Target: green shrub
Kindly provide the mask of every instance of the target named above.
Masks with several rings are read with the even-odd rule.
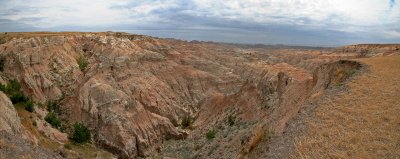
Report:
[[[22,103],[27,102],[29,100],[28,97],[27,97],[21,92],[14,92],[9,95],[9,96],[13,104]]]
[[[25,107],[25,111],[26,110],[30,112],[32,112],[36,109],[34,109],[34,105],[32,101],[33,100],[29,100],[24,103]]]
[[[20,83],[16,80],[10,80],[8,84],[6,86],[2,85],[1,84],[0,89],[6,93],[9,97],[11,100],[13,104],[22,103],[24,103],[28,101],[30,99],[27,97],[20,91],[21,87]]]
[[[0,83],[0,91],[6,92],[5,91],[6,87],[7,86]]]
[[[0,91],[3,91],[9,97],[13,104],[15,104],[22,103],[26,110],[30,112],[33,112],[34,110],[34,105],[32,100],[31,100],[20,91],[21,87],[20,83],[16,80],[10,80],[8,84],[6,85],[0,84]]]
[[[54,112],[59,113],[60,111],[59,105],[57,103],[53,101],[48,101],[47,104],[47,110],[50,112]]]
[[[212,138],[216,138],[215,137],[216,132],[213,130],[209,130],[206,134],[206,138],[209,140],[214,139]]]
[[[3,90],[6,94],[11,95],[15,94],[19,92],[20,92],[21,87],[20,83],[16,80],[10,80],[8,84],[5,87],[4,85],[4,90]]]
[[[86,66],[87,68],[88,63],[87,59],[83,56],[82,56],[78,58],[77,61],[78,64],[81,71],[85,70]]]
[[[193,118],[192,120],[192,116],[191,118],[188,114],[188,116],[186,116],[182,119],[181,124],[182,128],[186,128],[190,126],[192,122]]]
[[[72,138],[75,142],[80,143],[85,143],[89,141],[90,141],[91,137],[91,134],[88,128],[86,127],[81,123],[75,123],[74,126],[74,130]]]
[[[21,88],[21,84],[16,80],[14,79],[9,81],[7,87],[8,85],[11,89],[19,91]]]
[[[61,122],[57,115],[53,112],[50,112],[46,115],[45,120],[47,122],[55,128],[59,128],[61,126]]]

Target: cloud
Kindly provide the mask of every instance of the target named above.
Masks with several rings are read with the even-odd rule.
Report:
[[[135,0],[93,0],[89,1],[75,0],[62,1],[46,0],[16,0],[10,1],[0,0],[0,24],[8,26],[0,26],[0,31],[9,31],[15,25],[17,29],[22,31],[39,30],[62,30],[71,29],[84,31],[89,30],[146,30],[148,34],[183,38],[188,39],[195,37],[212,40],[217,39],[221,41],[232,41],[228,38],[242,37],[235,42],[256,41],[269,42],[273,40],[281,42],[294,43],[301,42],[302,37],[308,39],[309,43],[324,41],[326,44],[334,40],[336,44],[362,41],[367,42],[377,42],[391,40],[391,42],[399,42],[398,36],[388,36],[399,32],[395,31],[400,29],[400,7],[395,0],[384,1],[380,0],[289,0],[285,1],[279,0],[169,0],[149,0],[145,1]],[[255,35],[246,39],[247,34]],[[323,39],[331,37],[336,39]],[[184,33],[189,36],[184,38]],[[161,29],[166,31],[161,33]]]
[[[380,25],[392,22],[400,22],[398,18],[399,16],[398,11],[400,8],[396,8],[397,11],[390,12],[387,3],[383,3],[382,0],[371,0],[367,1],[351,0],[337,0],[333,1],[321,0],[291,0],[287,1],[273,0],[252,0],[248,1],[234,0],[219,1],[211,0],[194,0],[199,10],[203,12],[203,16],[250,21],[267,24],[283,24],[316,27],[329,26],[334,29],[341,28],[344,26],[359,26],[359,29],[369,26]]]
[[[157,16],[150,14],[153,10],[162,9],[173,7],[173,1],[169,0],[164,0],[152,1],[148,3],[143,2],[138,4],[133,4],[137,6],[127,6],[133,3],[126,0],[96,0],[90,1],[72,0],[64,1],[42,0],[34,0],[30,1],[22,0],[17,0],[13,1],[7,1],[3,3],[3,6],[0,11],[4,13],[10,13],[7,15],[2,15],[1,18],[6,19],[24,22],[39,27],[51,27],[67,25],[86,26],[106,26],[133,23],[141,23],[157,19]],[[43,19],[32,23],[24,21],[23,18],[39,18]],[[115,9],[118,6],[126,6],[128,7]]]

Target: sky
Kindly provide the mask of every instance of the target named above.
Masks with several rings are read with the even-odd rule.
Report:
[[[194,40],[254,44],[279,44],[317,46],[335,46],[362,43],[400,43],[400,0],[150,0],[144,1],[138,0],[11,0],[0,0],[0,32],[21,31],[120,31],[166,38],[176,38],[186,40]]]

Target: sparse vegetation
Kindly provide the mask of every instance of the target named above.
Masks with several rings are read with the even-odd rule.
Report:
[[[336,84],[337,87],[342,87],[344,84],[340,82],[339,82],[337,83]]]
[[[77,60],[77,62],[81,71],[84,71],[85,69],[88,65],[89,64],[87,60],[84,56],[80,56]]]
[[[215,134],[216,134],[215,130],[209,130],[206,134],[206,138],[209,140],[211,140],[215,138]]]
[[[355,74],[357,71],[356,69],[348,69],[350,70],[345,70],[345,73],[346,77],[349,77]]]
[[[50,112],[60,113],[60,108],[58,104],[54,101],[48,101],[47,104],[47,110]]]
[[[59,119],[58,115],[62,114],[61,113],[61,109],[57,103],[58,102],[52,101],[51,100],[47,102],[47,108],[48,112],[49,112],[45,118],[46,121],[53,127],[58,129],[62,132],[64,132],[65,128],[65,127],[66,126],[62,125],[62,121]]]
[[[235,123],[235,117],[231,115],[229,115],[227,119],[227,123],[229,126],[233,126]]]
[[[91,134],[89,130],[86,126],[81,123],[75,123],[74,126],[74,130],[72,138],[75,142],[80,143],[84,143],[89,142],[91,138]]]
[[[20,91],[21,87],[20,83],[16,80],[10,80],[8,84],[5,87],[4,85],[2,86],[1,87],[5,93],[9,96],[13,104],[21,103],[29,101],[28,100],[28,98]]]
[[[44,109],[44,104],[40,102],[36,102],[36,104],[39,108]]]
[[[0,57],[0,71],[4,71],[4,67],[5,63],[6,62],[4,57]]]
[[[49,123],[52,127],[56,128],[60,128],[61,124],[61,120],[58,118],[57,114],[53,113],[55,112],[50,112],[46,115],[45,120],[45,121]]]
[[[273,135],[274,135],[272,131],[266,131],[264,135],[263,136],[262,140],[264,140],[268,141],[272,139]]]
[[[4,91],[8,94],[14,94],[12,93],[16,92],[20,91],[21,87],[20,83],[16,80],[10,80],[8,84],[4,87]]]
[[[16,80],[10,80],[8,84],[6,85],[4,85],[0,84],[0,91],[3,91],[9,97],[13,104],[21,104],[27,111],[32,112],[35,110],[33,101],[23,94],[20,89],[21,89],[21,87],[20,83]]]
[[[66,149],[71,150],[72,148],[71,144],[65,144],[64,147]]]
[[[33,100],[27,100],[29,101],[25,102],[25,110],[29,111],[30,112],[34,112],[35,108],[34,110],[34,105],[32,101]]]
[[[151,62],[164,61],[166,58],[161,54],[154,52],[146,52],[140,56],[139,59],[140,62],[151,61]]]
[[[339,80],[338,79],[335,83],[336,87],[341,87],[345,84],[343,82],[348,78],[354,75],[357,71],[357,69],[353,68],[349,69],[347,69],[341,70],[339,71],[338,76],[340,77]]]
[[[260,107],[265,110],[270,109],[271,106],[267,103],[265,103]]]
[[[184,117],[181,122],[181,127],[183,128],[187,128],[191,125],[193,120],[191,116],[188,115]]]
[[[0,36],[0,45],[6,43],[6,39],[4,37]]]

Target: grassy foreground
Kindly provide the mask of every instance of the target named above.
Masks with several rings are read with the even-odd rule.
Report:
[[[335,96],[328,100],[326,100],[316,108],[314,115],[306,119],[306,124],[309,128],[306,134],[296,139],[296,149],[293,158],[396,158],[400,157],[400,56],[393,56],[389,57],[383,57],[359,59],[359,61],[369,66],[369,71],[352,79],[347,85],[350,89]]]

